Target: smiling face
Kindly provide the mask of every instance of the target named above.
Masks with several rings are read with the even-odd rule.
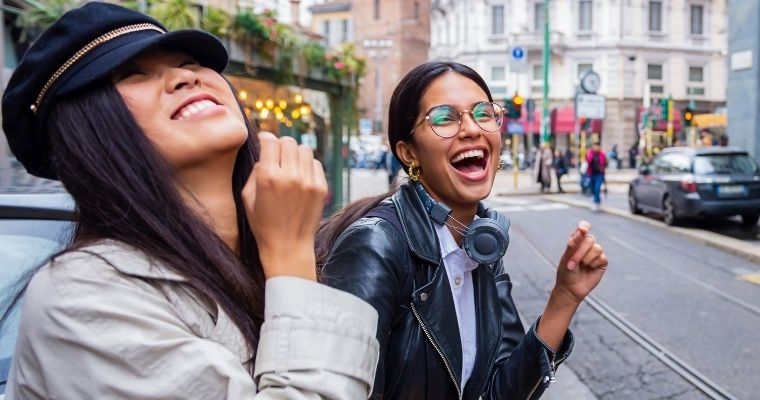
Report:
[[[232,90],[224,78],[213,70],[202,66],[185,53],[160,49],[143,54],[113,73],[112,80],[138,124],[159,152],[178,173],[224,159],[234,159],[240,147],[247,140],[248,131]]]
[[[480,128],[472,118],[471,113],[464,113],[462,117],[461,128],[457,134],[449,138],[443,138],[435,134],[428,122],[420,123],[412,133],[411,141],[397,143],[396,150],[402,161],[408,165],[413,161],[422,168],[421,181],[433,198],[453,208],[462,207],[472,207],[489,195],[497,168],[501,142],[500,131],[488,132]],[[437,106],[446,105],[452,106],[458,111],[472,110],[476,104],[489,101],[487,94],[473,81],[455,72],[447,72],[432,81],[420,101],[420,112],[414,123],[422,121],[430,110]]]

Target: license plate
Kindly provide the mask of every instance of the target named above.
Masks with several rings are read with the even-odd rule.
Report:
[[[742,185],[722,185],[717,187],[717,193],[720,195],[747,195],[747,190],[746,186]]]

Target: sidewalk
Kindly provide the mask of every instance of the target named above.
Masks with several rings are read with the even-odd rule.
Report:
[[[542,195],[539,185],[535,180],[530,170],[524,170],[518,172],[515,183],[515,175],[513,171],[501,171],[497,173],[492,192],[492,196],[527,195]],[[637,176],[637,171],[633,169],[623,169],[619,170],[608,170],[605,177],[609,190],[616,192],[627,191],[628,183]],[[566,193],[580,193],[580,175],[578,171],[573,168],[567,175],[563,176],[561,181],[563,189]],[[556,176],[552,176],[552,180],[551,193],[557,193],[558,191]]]

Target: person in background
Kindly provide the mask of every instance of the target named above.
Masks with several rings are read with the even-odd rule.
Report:
[[[608,154],[608,160],[609,158],[611,164],[614,164],[615,170],[620,169],[620,163],[621,161],[619,157],[618,148],[617,144],[614,144]]]
[[[556,150],[554,157],[554,167],[556,175],[557,180],[558,192],[560,193],[564,193],[561,184],[561,177],[568,173],[568,168],[567,161],[560,150]]]
[[[536,162],[534,166],[534,173],[536,176],[536,182],[540,184],[540,189],[542,193],[546,193],[550,191],[552,180],[553,152],[549,144],[547,143],[542,143],[536,154]]]
[[[586,160],[588,165],[587,170],[587,174],[590,179],[590,186],[593,197],[593,203],[592,208],[595,212],[599,210],[601,202],[601,188],[605,181],[605,171],[607,163],[606,157],[604,153],[601,149],[598,141],[594,141],[591,148],[586,155]]]
[[[3,129],[13,153],[32,175],[60,180],[75,201],[77,223],[71,242],[42,266],[10,296],[9,304],[17,304],[24,293],[17,341],[5,399],[363,399],[371,393],[379,349],[376,338],[377,312],[357,297],[316,282],[314,238],[321,217],[327,185],[322,167],[308,146],[264,132],[256,136],[223,72],[228,60],[224,45],[212,35],[198,30],[167,31],[157,20],[113,4],[92,2],[64,14],[33,43],[11,77],[2,100]],[[1,324],[9,317],[11,308],[3,310]]]
[[[634,170],[637,166],[637,159],[639,152],[639,147],[637,143],[633,143],[635,144],[632,144],[628,151],[629,159],[629,167]]]

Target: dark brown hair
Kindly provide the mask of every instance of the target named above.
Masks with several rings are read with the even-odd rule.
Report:
[[[420,112],[420,102],[431,83],[437,78],[448,72],[456,73],[475,82],[486,94],[489,101],[493,101],[490,91],[485,81],[471,68],[460,63],[439,61],[431,61],[418,66],[405,75],[394,90],[389,106],[388,119],[388,141],[394,156],[403,164],[396,153],[396,144],[401,141],[408,142],[413,142],[411,131],[415,124]],[[317,265],[321,266],[325,264],[335,242],[341,233],[353,223],[379,204],[383,200],[393,193],[389,192],[355,201],[322,223],[317,233],[316,242],[316,249]]]
[[[241,191],[258,156],[258,143],[252,128],[246,121],[250,135],[237,154],[232,177],[239,235],[240,257],[236,256],[207,223],[187,206],[176,187],[177,181],[169,165],[151,143],[137,123],[113,84],[109,80],[55,104],[49,117],[47,127],[53,164],[60,180],[75,200],[77,225],[70,245],[62,253],[73,250],[102,239],[113,239],[132,246],[186,278],[189,286],[208,299],[217,303],[229,316],[244,336],[251,352],[255,352],[264,315],[264,275],[259,261],[257,247],[248,225],[240,195]],[[28,280],[17,293],[3,313],[3,323],[22,294]]]

